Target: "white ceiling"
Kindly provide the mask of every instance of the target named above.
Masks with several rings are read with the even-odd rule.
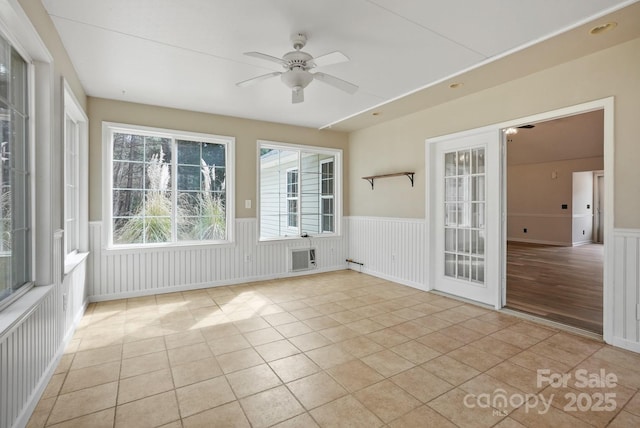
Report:
[[[628,0],[482,0],[179,0],[42,0],[57,28],[88,95],[92,96],[318,128],[333,124],[518,50],[635,2]],[[297,32],[307,33],[308,42],[304,50],[315,57],[338,49],[351,58],[349,62],[323,67],[318,70],[357,84],[361,89],[353,96],[316,81],[305,90],[305,103],[291,104],[291,92],[277,77],[246,88],[236,87],[235,82],[282,69],[276,64],[245,56],[242,52],[257,51],[278,57],[291,50],[290,35]]]

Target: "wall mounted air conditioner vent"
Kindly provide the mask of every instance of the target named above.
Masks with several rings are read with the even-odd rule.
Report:
[[[316,268],[315,248],[306,248],[302,249],[290,249],[290,257],[289,272],[295,272],[308,270]]]

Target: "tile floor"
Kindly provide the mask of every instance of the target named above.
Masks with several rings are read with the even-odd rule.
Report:
[[[640,426],[640,356],[587,339],[441,296],[350,271],[332,273],[91,304],[29,422],[29,427],[292,427],[339,426],[362,427],[523,427],[571,426],[620,427]]]

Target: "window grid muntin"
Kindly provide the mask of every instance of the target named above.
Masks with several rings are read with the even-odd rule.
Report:
[[[486,181],[485,172],[485,148],[472,148],[445,153],[444,204],[444,275],[450,277],[484,285],[485,277],[484,267],[485,249]]]
[[[230,237],[229,211],[227,201],[226,182],[228,178],[227,172],[230,158],[230,150],[233,139],[229,137],[222,137],[199,134],[189,135],[171,131],[132,126],[130,129],[127,125],[108,124],[109,134],[109,142],[111,149],[111,175],[112,179],[111,192],[111,209],[110,213],[111,223],[109,238],[112,246],[143,246],[147,244],[184,244],[190,242],[211,242],[228,241]],[[211,193],[223,196],[224,237],[216,239],[191,239],[187,240],[179,239],[178,222],[181,218],[177,213],[179,191],[196,194],[204,192],[193,189],[179,189],[178,180],[178,166],[196,166],[191,164],[178,164],[178,142],[194,144],[200,144],[200,154],[204,145],[221,146],[224,151],[224,166],[214,168],[217,176],[221,170],[224,177],[224,183]],[[114,203],[114,192],[141,192],[140,198],[144,206],[142,212],[147,213],[145,193],[157,190],[156,186],[149,186],[146,166],[150,165],[153,154],[147,150],[147,139],[164,139],[169,150],[163,150],[170,172],[170,178],[166,191],[171,202],[171,215],[161,216],[116,215]],[[149,241],[142,239],[136,241],[120,243],[116,242],[115,231],[117,220],[139,218],[145,228],[150,220],[156,220],[169,219],[171,226],[170,239],[163,241]],[[114,167],[117,163],[136,165],[144,167],[142,185],[135,188],[115,186]],[[118,133],[142,138],[144,145],[141,155],[135,160],[128,160],[117,156],[114,147],[115,137]],[[182,219],[194,219],[205,218],[200,215],[182,215]]]

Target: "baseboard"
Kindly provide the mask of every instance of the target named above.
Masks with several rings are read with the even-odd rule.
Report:
[[[301,276],[338,271],[347,269],[346,264],[324,268],[320,268],[296,272],[286,272],[274,275],[266,275],[238,278],[230,280],[179,285],[169,287],[157,288],[110,294],[106,295],[94,295],[89,298],[89,302],[98,302],[139,297],[202,289],[209,288],[227,286],[262,281]]]
[[[55,372],[56,369],[79,324],[86,311],[89,301],[86,300],[74,317],[74,321],[66,333],[64,338],[57,350],[55,355],[49,363],[44,373],[41,377],[38,383],[14,424],[14,428],[25,428],[27,425],[41,397]]]
[[[640,353],[640,343],[638,342],[634,342],[621,338],[617,337],[613,337],[612,342],[611,340],[611,345],[628,350],[633,352]]]
[[[586,241],[581,241],[573,242],[572,245],[573,247],[585,245],[591,244],[595,243],[591,240],[584,240]]]
[[[568,247],[572,246],[572,242],[555,241],[543,240],[532,239],[520,238],[514,238],[508,237],[507,240],[509,242],[513,242],[526,243],[537,244],[557,246],[563,246]]]
[[[363,266],[361,268],[351,267],[349,269],[369,275],[390,281],[404,285],[424,291],[429,291],[426,285],[424,284],[385,274],[377,271],[371,270]]]

